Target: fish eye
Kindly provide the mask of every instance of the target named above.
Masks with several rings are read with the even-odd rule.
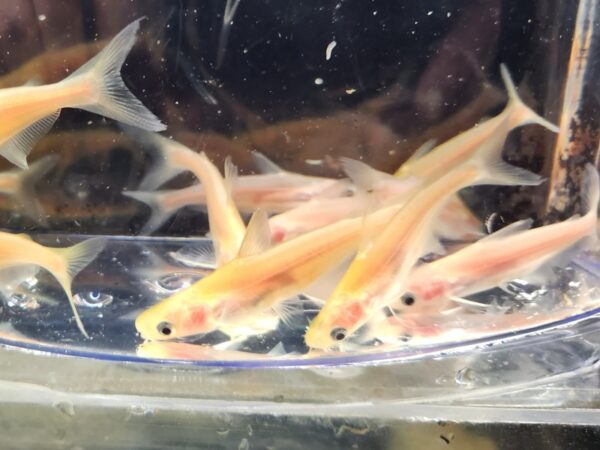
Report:
[[[332,330],[330,334],[331,338],[337,341],[341,341],[345,339],[347,335],[347,330],[343,328],[336,328]]]
[[[168,336],[172,334],[173,332],[173,326],[171,323],[167,322],[161,322],[157,325],[157,329],[160,334],[164,336]]]
[[[399,335],[399,340],[402,342],[408,342],[412,339],[412,335],[408,333],[403,333],[400,337]]]
[[[415,303],[416,299],[414,294],[410,292],[406,292],[401,298],[401,301],[403,305],[407,306],[411,306]]]

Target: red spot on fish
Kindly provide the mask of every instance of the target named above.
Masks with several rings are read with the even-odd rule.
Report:
[[[189,321],[191,325],[195,327],[199,327],[205,324],[207,317],[207,316],[206,312],[204,308],[197,308],[199,309],[194,309],[190,314]]]
[[[271,238],[273,243],[278,243],[283,241],[285,237],[286,234],[284,230],[272,230]]]

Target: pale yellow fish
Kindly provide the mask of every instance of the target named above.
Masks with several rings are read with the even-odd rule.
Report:
[[[106,240],[102,238],[89,239],[71,247],[63,248],[49,248],[33,241],[25,235],[18,235],[0,232],[0,270],[21,266],[38,266],[46,270],[58,281],[68,297],[77,325],[83,334],[88,337],[75,305],[71,290],[72,279],[96,257],[103,250]]]
[[[559,128],[542,117],[522,102],[518,95],[514,84],[506,67],[501,64],[501,74],[509,96],[509,100],[504,110],[498,115],[452,138],[422,155],[412,158],[400,167],[395,174],[399,176],[415,176],[433,180],[445,174],[449,168],[455,167],[469,158],[477,148],[496,133],[501,132],[506,135],[513,128],[528,124],[538,124],[558,134]],[[508,127],[501,126],[507,120]]]
[[[15,87],[0,90],[0,155],[21,168],[27,168],[26,158],[35,143],[48,132],[57,118],[62,108],[75,108],[82,109],[108,117],[123,123],[150,130],[159,131],[166,127],[128,90],[120,76],[121,67],[135,41],[140,18],[125,28],[98,54],[62,81],[48,85]]]
[[[283,301],[301,293],[323,274],[340,264],[355,251],[363,226],[363,218],[347,219],[300,236],[268,249],[271,238],[266,215],[259,211],[251,219],[239,257],[215,271],[189,288],[170,297],[142,313],[136,320],[136,328],[146,340],[163,340],[188,336],[212,331],[224,325],[229,327],[251,321],[255,316],[263,313],[269,315],[274,308],[281,316],[285,316],[285,308],[281,305]],[[392,217],[399,207],[391,206],[374,212],[368,221],[373,229],[384,226]]]
[[[531,221],[516,222],[485,238],[450,255],[419,267],[412,271],[404,298],[410,298],[410,306],[399,304],[405,311],[416,313],[441,311],[453,303],[462,301],[462,297],[493,288],[514,279],[526,279],[530,277],[539,282],[534,273],[550,260],[561,255],[583,239],[590,237],[596,240],[597,230],[597,213],[599,194],[598,172],[589,164],[586,168],[586,183],[585,204],[589,211],[583,216],[575,216],[566,221],[528,230]]]
[[[221,175],[219,171],[210,161],[204,152],[199,154],[179,143],[160,136],[154,136],[154,140],[161,143],[173,167],[191,171],[201,182],[207,206],[210,232],[215,250],[217,266],[222,265],[232,260],[238,253],[245,234],[245,225],[232,198],[232,188],[237,177],[237,170],[228,157],[225,163],[225,180]],[[151,202],[140,192],[125,192],[123,194],[142,201]],[[162,211],[172,210],[174,204],[168,203],[160,206]]]
[[[499,158],[506,135],[498,133],[480,147],[471,160],[451,170],[438,180],[430,183],[410,197],[388,225],[360,250],[343,278],[320,312],[310,325],[305,337],[307,345],[312,348],[324,349],[333,347],[351,335],[383,307],[391,303],[404,291],[410,271],[420,257],[427,253],[428,245],[434,237],[434,220],[447,199],[464,187],[480,184],[527,185],[538,184],[542,181],[538,176],[502,162]]]

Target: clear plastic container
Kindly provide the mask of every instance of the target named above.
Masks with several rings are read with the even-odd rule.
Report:
[[[27,172],[15,172],[27,188],[0,197],[0,220],[6,233],[24,233],[45,247],[66,247],[93,237],[104,238],[102,251],[73,278],[73,300],[89,338],[79,330],[64,291],[48,271],[9,266],[1,273],[0,380],[4,448],[407,448],[548,448],[549,441],[561,448],[588,448],[597,432],[600,264],[595,240],[582,238],[544,260],[544,283],[525,272],[488,289],[453,296],[448,306],[415,314],[390,304],[343,346],[315,351],[303,337],[323,304],[311,289],[299,289],[291,318],[270,320],[266,330],[233,334],[220,327],[182,340],[193,350],[158,354],[140,351],[143,340],[134,323],[142,312],[213,274],[198,261],[213,249],[206,212],[192,196],[176,197],[197,181],[188,171],[150,188],[149,176],[166,160],[151,135],[77,108],[65,108],[51,130],[32,148]],[[129,24],[145,15],[122,71],[124,82],[137,98],[168,127],[163,135],[206,155],[220,170],[228,156],[239,169],[239,178],[260,173],[251,152],[260,152],[287,172],[339,180],[344,177],[340,158],[353,158],[391,175],[422,145],[439,145],[501,113],[507,98],[500,67],[506,66],[524,103],[561,130],[557,134],[533,124],[511,130],[503,150],[503,161],[541,175],[546,181],[536,186],[473,186],[459,191],[467,222],[437,220],[448,232],[441,241],[448,255],[474,244],[467,221],[486,235],[522,219],[533,219],[534,230],[555,223],[575,224],[586,211],[585,164],[598,165],[597,9],[596,1],[519,3],[514,1],[438,2],[260,2],[247,0],[195,2],[52,1],[1,5],[4,19],[0,25],[0,88],[55,83],[71,74]],[[380,200],[372,198],[352,216],[366,227]],[[327,198],[360,203],[365,192],[351,188]],[[384,227],[371,235],[359,232],[357,246],[376,241]],[[470,265],[485,265],[491,256],[483,249]],[[422,266],[448,257],[428,255]],[[240,203],[245,223],[253,211]],[[15,167],[0,157],[5,171]],[[299,196],[298,206],[312,200]]]

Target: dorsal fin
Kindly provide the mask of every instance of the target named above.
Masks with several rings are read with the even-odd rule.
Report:
[[[372,192],[378,183],[384,180],[399,181],[397,177],[375,169],[363,162],[349,158],[343,157],[340,160],[343,170],[354,183],[359,188],[368,193]]]
[[[261,173],[266,174],[281,174],[287,172],[272,161],[263,154],[257,151],[252,151],[251,154],[253,160],[255,164]]]
[[[227,194],[230,199],[232,198],[233,187],[238,177],[238,169],[236,165],[232,161],[231,157],[227,156],[225,160],[224,167],[224,178],[225,186]]]
[[[533,223],[533,219],[525,219],[510,224],[495,232],[480,239],[477,243],[487,242],[501,238],[505,238],[529,229]]]
[[[239,250],[238,257],[242,258],[251,256],[262,253],[271,247],[271,234],[267,215],[265,211],[261,209],[257,209],[252,216],[248,224],[245,236]]]

